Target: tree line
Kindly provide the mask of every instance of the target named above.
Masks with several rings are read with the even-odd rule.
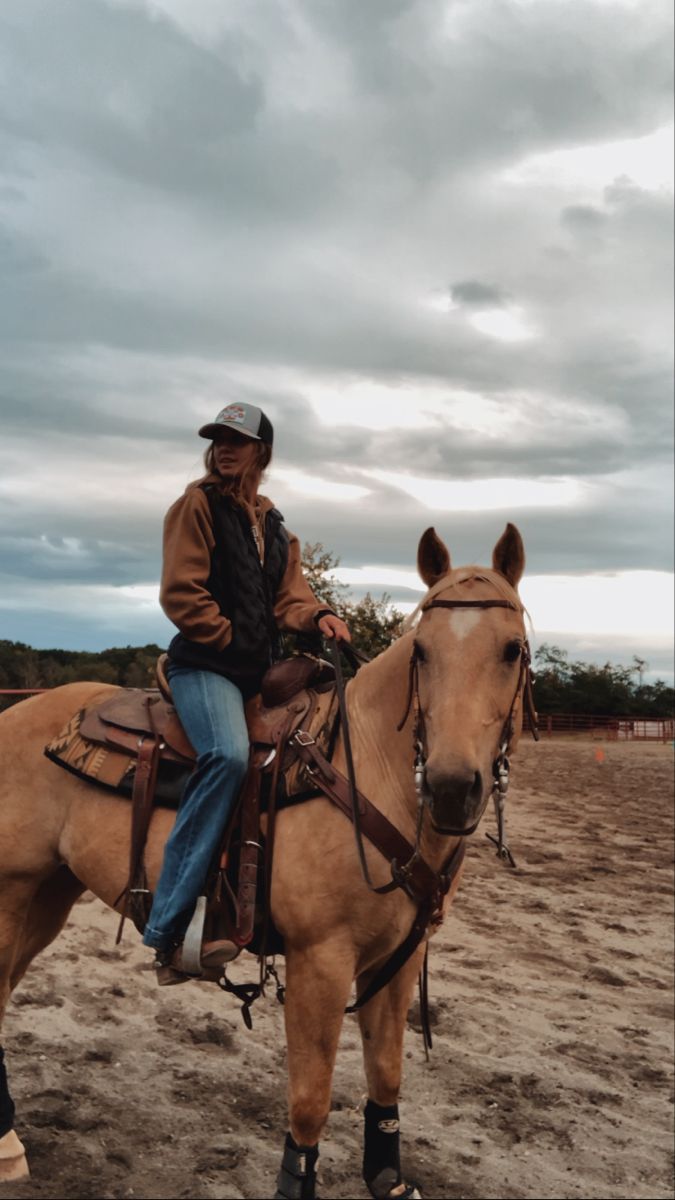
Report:
[[[535,654],[535,674],[534,695],[537,709],[541,714],[560,713],[618,716],[671,717],[675,708],[675,690],[660,679],[652,684],[644,684],[644,673],[648,663],[637,655],[633,655],[633,665],[628,667],[608,662],[601,666],[583,661],[570,661],[567,651],[557,646],[543,643]]]
[[[647,663],[636,654],[630,667],[606,663],[602,666],[581,661],[570,661],[567,651],[554,645],[542,644],[535,654],[535,702],[539,713],[575,713],[635,716],[670,717],[675,706],[675,690],[660,680],[651,684],[643,683]],[[55,649],[39,650],[20,642],[0,640],[0,689],[50,687],[83,680],[133,687],[154,687],[155,663],[163,648],[155,644],[109,648],[98,653]],[[349,624],[354,645],[371,658],[382,651],[400,634],[404,615],[393,606],[387,593],[378,598],[368,594],[357,602],[350,597],[349,589],[333,578],[340,561],[320,543],[306,544],[303,549],[303,570],[317,598],[332,608]],[[285,637],[285,653],[304,649],[321,654],[321,639],[316,635]],[[13,702],[11,697],[0,697],[0,709]]]

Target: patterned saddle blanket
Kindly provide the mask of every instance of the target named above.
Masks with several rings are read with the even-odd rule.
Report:
[[[154,803],[171,809],[178,806],[188,777],[194,768],[196,755],[181,725],[175,709],[157,689],[122,689],[102,702],[74,713],[66,725],[46,747],[44,753],[53,762],[83,779],[128,797],[132,797],[140,751],[150,738],[159,742],[159,755]],[[260,763],[271,758],[284,728],[289,733],[302,726],[324,745],[329,739],[336,712],[335,693],[330,683],[323,682],[316,688],[303,688],[280,704],[265,704],[263,696],[275,698],[269,690],[247,702],[246,713],[251,745],[259,754]],[[290,754],[282,767],[286,795],[294,795],[310,782],[302,763]]]

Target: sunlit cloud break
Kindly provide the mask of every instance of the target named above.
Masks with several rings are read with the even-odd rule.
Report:
[[[634,631],[636,610],[649,599],[650,624],[649,637],[669,640],[672,635],[672,617],[675,589],[675,578],[671,573],[654,571],[625,571],[621,572],[577,575],[526,575],[519,586],[520,595],[529,613],[536,631],[555,630],[557,634],[616,635],[626,636]],[[424,586],[416,572],[367,564],[358,568],[339,567],[331,574],[336,580],[354,589],[357,594],[409,591],[417,595],[424,592]],[[395,599],[394,606],[407,613],[415,607],[417,600]]]
[[[536,336],[536,331],[533,326],[527,323],[522,309],[517,307],[509,310],[500,308],[480,310],[473,313],[469,319],[471,324],[479,331],[498,340],[506,342],[515,342],[528,340]]]
[[[533,479],[499,478],[451,481],[413,476],[379,470],[373,470],[366,473],[377,480],[406,493],[431,510],[477,512],[496,510],[551,508],[583,504],[591,486],[579,480],[570,478],[538,480]]]
[[[502,173],[501,177],[506,183],[525,186],[545,186],[575,189],[582,187],[601,188],[618,178],[626,177],[640,187],[650,190],[667,189],[672,191],[674,174],[673,125],[667,125],[643,137],[555,150],[532,156]]]
[[[352,501],[364,498],[368,494],[370,489],[356,484],[345,483],[307,474],[295,469],[274,466],[274,481],[301,495],[311,498],[335,501]]]

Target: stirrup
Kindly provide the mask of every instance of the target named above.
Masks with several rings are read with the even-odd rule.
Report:
[[[206,895],[198,896],[193,915],[184,937],[181,956],[181,965],[186,975],[199,977],[202,973],[201,950],[206,913],[207,901]]]

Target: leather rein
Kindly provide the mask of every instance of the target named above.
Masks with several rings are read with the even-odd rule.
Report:
[[[270,890],[276,798],[286,746],[300,758],[317,789],[352,821],[364,882],[376,894],[386,894],[400,887],[418,906],[409,933],[345,1012],[354,1014],[390,982],[419,946],[430,926],[442,922],[442,904],[465,858],[466,838],[476,827],[455,832],[458,840],[439,873],[433,870],[420,855],[420,842],[425,803],[426,734],[419,692],[419,647],[414,642],[410,662],[406,710],[396,729],[401,732],[413,706],[414,779],[418,805],[415,841],[412,845],[388,819],[358,789],[356,784],[339,644],[334,638],[330,644],[335,670],[335,686],[339,710],[329,741],[328,760],[323,754],[312,735],[301,727],[291,734],[290,718],[279,739],[271,787],[266,862],[267,893],[262,947],[259,952],[260,980],[254,984],[238,984],[228,980],[226,971],[218,984],[242,1000],[242,1014],[247,1027],[251,1027],[250,1006],[265,990],[267,982],[274,978],[278,1000],[283,1004],[285,990],[266,951],[270,908]],[[521,646],[521,662],[517,687],[500,738],[498,755],[493,765],[493,796],[498,824],[498,838],[486,834],[497,846],[498,856],[516,866],[504,837],[504,803],[509,781],[508,752],[515,728],[514,715],[522,692],[533,736],[538,741],[537,715],[533,703],[530,647],[525,639]],[[363,836],[389,861],[392,881],[378,888],[372,883],[363,846]],[[421,1024],[427,1059],[432,1045],[428,1000],[428,944],[419,978]],[[516,604],[505,600],[447,601],[432,599],[422,606],[422,612],[432,608],[506,608],[518,611]],[[333,766],[331,760],[340,722],[347,767],[347,778]],[[371,659],[347,643],[341,648],[356,670]]]
[[[302,760],[316,787],[352,821],[364,880],[372,892],[383,895],[400,887],[418,906],[409,934],[379,969],[355,1001],[344,1010],[348,1014],[357,1012],[393,978],[418,947],[430,925],[440,923],[443,899],[457,875],[465,855],[465,842],[458,842],[440,872],[435,872],[425,861],[418,850],[422,819],[419,813],[415,844],[410,843],[390,821],[358,789],[356,783],[339,645],[332,639],[331,653],[335,667],[337,695],[347,769],[347,779],[325,758],[311,735],[302,729],[297,730],[287,743]],[[389,860],[392,877],[390,882],[378,888],[373,884],[367,864],[363,842],[364,835]],[[350,647],[342,647],[355,666],[371,660]],[[432,1045],[428,1021],[422,1021],[426,1047]]]
[[[417,912],[408,936],[376,974],[355,1002],[345,1010],[349,1013],[357,1011],[393,978],[419,945],[430,925],[441,922],[443,900],[459,871],[465,855],[465,837],[474,832],[478,823],[468,829],[441,831],[460,838],[438,873],[427,864],[420,853],[420,842],[425,804],[424,776],[427,754],[424,718],[419,695],[419,647],[414,643],[410,661],[408,693],[405,712],[396,729],[402,731],[413,706],[414,779],[417,798],[417,817],[415,841],[413,845],[357,789],[339,646],[334,638],[331,646],[347,771],[347,779],[323,756],[312,736],[303,729],[297,730],[288,743],[302,760],[317,787],[352,820],[363,880],[373,893],[386,894],[400,887],[417,905]],[[498,823],[498,839],[491,838],[498,847],[498,856],[516,866],[504,839],[504,803],[509,780],[508,752],[515,728],[514,716],[520,695],[524,694],[533,736],[539,739],[532,693],[531,659],[528,642],[522,644],[519,678],[512,702],[500,736],[498,755],[493,765],[493,794]],[[375,886],[370,875],[363,842],[364,834],[389,861],[392,878],[388,884]],[[516,604],[506,600],[443,601],[433,599],[423,605],[422,612],[435,608],[506,608],[518,611]],[[350,646],[342,648],[356,667],[369,660]],[[432,1045],[429,1030],[425,1027],[425,1044]]]

